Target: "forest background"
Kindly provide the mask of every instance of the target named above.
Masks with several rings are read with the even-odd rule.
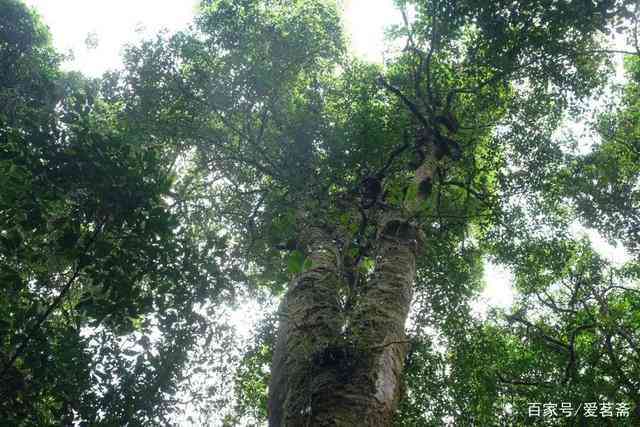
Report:
[[[234,90],[247,90],[243,82],[219,80],[212,70],[243,73],[264,47],[256,36],[269,22],[256,22],[245,45],[233,44],[237,9],[215,1],[196,15],[196,29],[156,35],[139,27],[116,70],[102,73],[117,57],[100,49],[118,44],[63,8],[31,2],[44,13],[41,21],[16,1],[1,1],[3,26],[1,234],[3,400],[0,417],[18,425],[44,425],[83,420],[94,425],[128,420],[132,425],[177,423],[245,425],[267,420],[267,390],[277,322],[277,302],[288,282],[309,270],[309,253],[287,245],[295,232],[296,213],[286,210],[305,203],[288,193],[302,190],[296,156],[307,162],[295,143],[281,152],[245,153],[242,141],[226,133],[249,118],[265,124],[264,112],[233,103]],[[420,88],[412,85],[420,46],[432,47],[435,23],[421,20],[437,2],[397,2],[407,13],[382,5],[379,14],[392,25],[388,52],[360,54],[373,65],[344,54],[340,29],[330,12],[318,21],[304,9],[324,2],[299,2],[299,10],[274,3],[279,14],[254,16],[285,25],[265,46],[286,45],[273,57],[299,73],[274,83],[272,68],[249,68],[245,77],[295,95],[291,104],[271,106],[288,118],[271,128],[274,143],[313,134],[327,145],[312,148],[327,171],[314,175],[318,182],[328,181],[363,200],[362,182],[383,168],[390,176],[383,203],[404,205],[413,197],[429,206],[412,213],[433,243],[421,254],[408,330],[406,364],[396,424],[405,425],[532,423],[526,411],[529,402],[570,402],[576,408],[585,402],[628,404],[630,415],[609,422],[628,426],[640,417],[638,338],[640,321],[637,253],[639,221],[636,11],[630,2],[596,2],[593,11],[571,1],[560,24],[543,13],[538,37],[519,37],[528,12],[504,14],[499,1],[491,11],[469,12],[480,29],[476,37],[490,46],[467,64],[470,33],[457,34],[467,19],[443,8],[442,54],[433,59],[432,89],[444,109],[450,90],[487,84],[455,106],[459,129],[445,129],[461,148],[462,168],[445,160],[441,177],[422,199],[405,167],[415,161],[412,149],[396,155],[397,149],[419,138],[420,120],[394,88],[419,100]],[[76,62],[54,50],[57,25],[66,36],[79,27],[85,48],[76,49]],[[238,54],[207,69],[215,55],[198,43],[211,36]],[[375,257],[362,251],[356,270],[364,277],[375,275]],[[373,21],[347,7],[355,50],[369,42],[360,42],[354,20]],[[218,140],[232,141],[240,159],[208,149]],[[193,9],[182,9],[175,31],[191,22]],[[195,113],[218,116],[219,123],[193,123]],[[305,64],[308,46],[317,46],[318,62]],[[214,94],[202,106],[197,89],[205,87]],[[258,103],[264,102],[266,89],[251,87]],[[353,241],[375,240],[370,229]],[[534,10],[550,6],[544,2],[527,2]],[[322,209],[330,218],[338,200]],[[263,169],[271,153],[277,167]],[[305,30],[285,30],[300,21]],[[140,1],[142,13],[155,8]],[[590,422],[578,413],[573,422]],[[52,26],[52,40],[43,24]]]

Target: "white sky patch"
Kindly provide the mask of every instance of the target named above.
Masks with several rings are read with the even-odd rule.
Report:
[[[590,241],[595,252],[615,267],[619,267],[633,258],[619,241],[613,245],[608,242],[599,232],[593,229],[585,227],[576,222],[574,222],[570,227],[571,232],[576,238],[587,237]]]
[[[96,77],[108,70],[121,67],[121,54],[123,45],[140,39],[142,35],[150,36],[164,28],[174,31],[184,28],[190,23],[196,10],[197,0],[113,0],[109,1],[99,0],[24,0],[28,5],[35,8],[49,27],[53,36],[54,46],[63,54],[71,50],[76,58],[72,61],[64,64],[64,69],[81,71],[85,75]],[[84,41],[91,35],[95,35],[98,43],[94,49],[88,49]]]
[[[394,24],[400,24],[402,21],[401,13],[394,7],[392,0],[344,0],[345,22],[346,28],[350,42],[350,46],[352,53],[364,60],[371,62],[383,63],[384,58],[385,48],[384,31],[385,27]]]
[[[249,342],[253,337],[255,329],[258,324],[264,317],[263,308],[257,301],[248,298],[239,302],[238,307],[230,313],[228,324],[235,330],[238,335],[239,339],[245,342]]]
[[[514,289],[513,291],[514,276],[509,270],[502,266],[494,263],[488,260],[484,260],[484,281],[486,285],[479,298],[472,303],[472,310],[475,316],[481,318],[485,318],[490,308],[508,309],[512,306],[514,299]]]
[[[53,37],[54,46],[62,53],[73,52],[75,59],[64,64],[64,69],[80,71],[86,75],[96,77],[108,70],[122,67],[121,57],[122,48],[125,44],[135,42],[145,36],[150,36],[165,28],[171,32],[186,28],[193,19],[199,0],[112,0],[107,2],[103,0],[24,0],[28,5],[35,8],[49,27]],[[384,27],[401,21],[401,15],[393,6],[392,0],[343,0],[346,30],[351,43],[351,50],[357,56],[368,61],[382,63],[384,55]],[[88,37],[96,38],[98,45],[94,48],[88,48],[86,42]]]

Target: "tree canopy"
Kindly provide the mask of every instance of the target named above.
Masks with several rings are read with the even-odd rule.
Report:
[[[326,0],[202,0],[191,27],[126,46],[123,68],[94,79],[60,68],[65,58],[55,50],[43,19],[19,0],[0,1],[0,422],[18,426],[73,425],[368,425],[429,426],[452,425],[636,425],[640,420],[640,95],[640,54],[637,43],[637,3],[625,0],[564,1],[395,0],[403,24],[388,29],[394,52],[384,64],[364,63],[350,54],[337,2]],[[515,296],[512,306],[479,315],[474,308],[489,279],[484,273],[488,260],[511,271]],[[610,260],[579,229],[586,229],[627,250],[626,260]],[[232,324],[243,311],[259,320],[249,339],[240,339]],[[613,82],[619,60],[624,59],[624,82]],[[612,48],[615,38],[627,38],[629,51]]]

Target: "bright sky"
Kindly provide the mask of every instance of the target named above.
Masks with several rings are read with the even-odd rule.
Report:
[[[137,41],[143,34],[151,35],[163,28],[173,31],[186,27],[194,15],[198,0],[110,0],[25,0],[28,5],[35,7],[43,17],[52,32],[55,46],[62,52],[74,51],[75,60],[67,64],[65,68],[79,70],[88,75],[99,76],[105,71],[119,66],[121,48],[125,43]],[[394,10],[392,0],[343,0],[345,10],[347,30],[350,34],[352,49],[358,56],[371,61],[381,62],[383,55],[384,25],[391,23],[399,23],[401,18],[398,12]],[[98,45],[93,49],[88,49],[85,42],[90,35],[97,37]]]
[[[354,53],[364,59],[374,62],[382,62],[384,54],[384,27],[393,24],[400,24],[402,20],[400,13],[395,9],[391,0],[344,0],[345,16],[345,21],[351,44],[351,48]]]
[[[197,1],[193,0],[70,0],[24,0],[28,5],[35,7],[49,27],[54,39],[54,44],[61,52],[74,51],[75,60],[65,68],[79,70],[88,75],[98,76],[108,69],[116,68],[121,64],[120,59],[121,48],[125,43],[135,41],[140,38],[140,33],[152,34],[165,27],[171,30],[183,29],[192,19]],[[97,36],[98,46],[94,49],[87,49],[84,42],[91,33]]]

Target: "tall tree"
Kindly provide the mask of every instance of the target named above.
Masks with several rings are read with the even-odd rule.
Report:
[[[516,225],[507,219],[513,198],[500,184],[507,171],[537,172],[541,183],[557,163],[540,164],[562,152],[549,139],[571,101],[584,98],[602,83],[607,56],[600,44],[615,18],[629,14],[626,2],[609,1],[589,2],[539,1],[518,2],[430,1],[398,2],[406,23],[395,32],[407,45],[385,68],[361,64],[344,56],[338,14],[330,1],[226,1],[204,1],[194,31],[140,49],[127,74],[129,96],[144,117],[159,117],[148,131],[161,134],[167,118],[178,121],[180,144],[195,149],[187,153],[195,175],[211,187],[210,204],[232,234],[256,283],[277,288],[288,283],[279,311],[278,333],[273,353],[268,408],[270,425],[390,425],[402,394],[402,373],[410,345],[404,329],[418,283],[432,283],[447,252],[461,258],[464,268],[457,283],[472,292],[481,272],[480,239],[497,224]],[[550,222],[561,213],[547,210]]]
[[[558,128],[587,96],[596,96],[610,70],[605,35],[633,15],[628,1],[461,1],[433,0],[395,1],[405,22],[390,32],[402,46],[385,65],[364,64],[347,56],[337,5],[331,0],[204,0],[192,28],[127,47],[123,70],[94,81],[60,71],[45,29],[35,16],[15,0],[0,1],[1,66],[0,145],[0,272],[4,285],[0,293],[1,416],[14,424],[48,425],[61,419],[92,424],[166,425],[188,384],[208,374],[199,363],[210,363],[212,342],[224,335],[216,326],[220,300],[232,304],[235,293],[248,289],[282,296],[274,321],[265,324],[255,347],[246,353],[237,375],[239,418],[215,413],[223,424],[240,424],[248,406],[259,405],[271,426],[443,425],[532,425],[523,405],[547,397],[579,404],[582,398],[632,402],[638,418],[637,291],[628,283],[637,279],[638,265],[610,266],[566,230],[577,217],[636,248],[635,227],[622,219],[637,216],[637,155],[634,149],[636,86],[628,85],[619,111],[599,118],[603,143],[586,156],[558,143]],[[490,255],[513,270],[521,294],[512,310],[480,320],[470,314],[471,301],[482,286],[483,259]],[[588,424],[584,414],[574,422]]]

